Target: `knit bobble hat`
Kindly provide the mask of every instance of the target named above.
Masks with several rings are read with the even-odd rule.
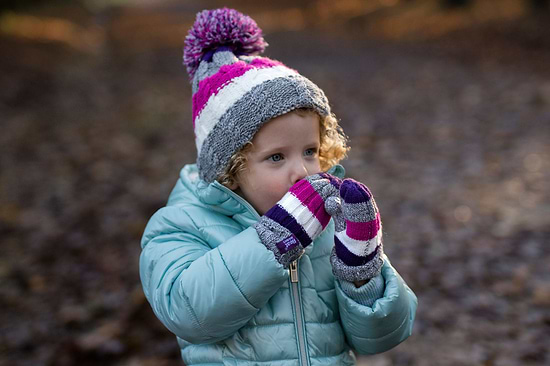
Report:
[[[262,36],[262,32],[253,19],[233,9],[222,8],[213,10],[205,10],[197,14],[196,20],[185,39],[184,62],[192,84],[192,114],[198,158],[197,163],[200,178],[209,183],[213,181],[224,172],[233,154],[241,149],[267,121],[296,109],[305,108],[314,109],[322,118],[330,114],[330,108],[324,92],[316,85],[296,71],[275,60],[259,56],[267,45]]]

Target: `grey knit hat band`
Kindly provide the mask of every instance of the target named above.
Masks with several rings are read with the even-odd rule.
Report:
[[[197,163],[200,177],[206,182],[211,183],[224,173],[232,156],[251,140],[263,124],[276,117],[300,108],[312,109],[322,117],[330,115],[330,107],[323,91],[316,85],[296,71],[275,60],[258,56],[268,46],[263,39],[261,30],[251,18],[232,9],[223,8],[199,13],[196,20],[187,37],[184,55],[184,60],[191,79],[193,96],[192,101],[194,130],[197,149]]]
[[[266,81],[255,86],[231,106],[220,118],[204,140],[198,154],[197,163],[200,177],[207,182],[212,182],[224,172],[233,154],[237,152],[248,142],[252,140],[256,132],[268,121],[296,109],[305,108],[312,109],[323,117],[330,114],[330,108],[326,97],[322,90],[308,79],[296,73],[291,76],[281,77]]]

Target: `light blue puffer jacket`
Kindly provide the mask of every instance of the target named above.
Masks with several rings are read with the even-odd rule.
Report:
[[[187,165],[183,169],[166,206],[153,215],[144,232],[140,262],[140,274],[145,294],[155,313],[165,326],[177,336],[183,360],[188,365],[355,365],[355,357],[350,348],[361,354],[371,354],[385,351],[399,344],[411,334],[417,303],[416,297],[386,258],[382,273],[385,283],[384,296],[376,301],[372,307],[361,305],[347,295],[332,274],[329,257],[333,244],[334,226],[332,222],[316,241],[307,248],[298,265],[299,282],[292,282],[288,272],[276,261],[274,256],[260,241],[253,226],[259,216],[249,203],[217,182],[208,184],[199,179],[195,165]],[[329,172],[335,175],[343,175],[343,169],[339,165]]]

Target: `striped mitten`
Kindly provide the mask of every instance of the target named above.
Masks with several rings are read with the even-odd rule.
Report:
[[[331,257],[331,262],[335,277],[352,282],[362,280],[367,280],[376,276],[380,273],[383,262],[382,256],[383,252],[381,222],[377,205],[369,189],[361,183],[349,178],[342,181],[340,188],[340,204],[338,208],[334,205],[337,200],[331,198],[328,210],[335,220],[336,229],[335,238],[335,245]]]
[[[305,178],[295,183],[276,205],[266,212],[254,226],[263,244],[274,253],[276,258],[284,267],[288,268],[289,264],[301,256],[305,247],[312,243],[327,226],[331,218],[325,209],[325,201],[332,196],[338,196],[339,179],[326,173],[319,173]]]

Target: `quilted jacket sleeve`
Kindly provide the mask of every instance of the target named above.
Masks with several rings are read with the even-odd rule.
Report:
[[[349,343],[353,349],[360,354],[373,354],[386,351],[396,346],[407,338],[412,332],[417,306],[417,297],[391,265],[387,257],[385,257],[382,273],[385,283],[384,296],[373,303],[372,307],[359,304],[347,295],[342,289],[338,281],[336,281],[336,291],[339,304],[342,325]]]
[[[375,301],[383,297],[384,295],[385,281],[381,273],[379,275],[373,278],[367,283],[358,288],[356,287],[354,283],[343,280],[339,280],[340,286],[344,293],[349,297],[360,304],[371,307]]]
[[[212,343],[227,338],[247,323],[267,302],[288,277],[287,273],[261,242],[254,228],[246,229],[213,249],[206,244],[201,233],[185,210],[177,206],[170,206],[160,210],[152,217],[147,226],[142,241],[142,252],[140,258],[140,274],[144,292],[156,315],[167,328],[179,337],[191,343]]]

